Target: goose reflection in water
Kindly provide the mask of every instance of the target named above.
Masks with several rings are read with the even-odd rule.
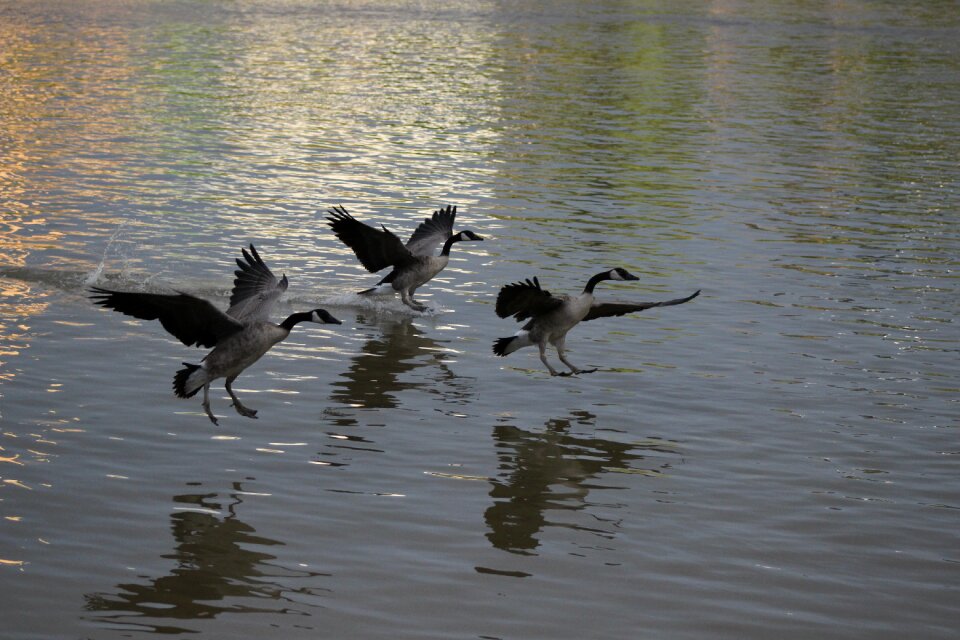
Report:
[[[463,378],[454,373],[449,366],[451,356],[445,344],[429,337],[408,318],[401,321],[369,321],[359,316],[356,322],[371,329],[369,338],[340,379],[332,383],[332,399],[345,404],[369,408],[394,408],[400,405],[398,394],[406,390],[421,389],[441,395],[444,401],[456,402],[464,401],[473,395],[469,378]],[[420,367],[431,367],[430,371],[421,376],[405,376]]]
[[[607,472],[654,475],[671,464],[657,459],[653,469],[637,469],[630,465],[657,453],[676,453],[669,441],[651,440],[640,443],[621,442],[593,437],[583,437],[569,434],[572,424],[593,428],[597,416],[585,411],[574,411],[569,418],[552,419],[547,422],[543,431],[531,431],[507,424],[497,424],[493,429],[500,471],[499,477],[493,480],[490,495],[495,501],[485,512],[484,518],[489,529],[487,537],[494,547],[510,552],[529,555],[541,544],[537,536],[546,526],[564,526],[612,538],[614,532],[602,529],[549,521],[547,511],[589,509],[592,505],[588,498],[590,491],[624,488],[591,480]],[[605,520],[596,513],[591,513],[601,525]]]
[[[169,621],[208,620],[222,613],[292,613],[305,616],[303,600],[296,602],[285,596],[295,590],[299,595],[316,596],[329,590],[312,587],[296,587],[271,581],[310,578],[328,575],[280,566],[271,562],[277,558],[261,549],[284,543],[257,535],[252,527],[237,518],[236,509],[243,502],[241,493],[230,494],[228,503],[222,506],[215,493],[178,495],[173,500],[182,506],[171,515],[172,532],[176,543],[173,553],[162,557],[176,561],[176,567],[167,575],[151,579],[144,583],[120,583],[116,594],[95,593],[86,595],[86,610],[100,612],[94,619],[125,627],[138,628],[159,633],[179,633],[196,631],[179,626]],[[255,599],[256,605],[244,604],[245,599]],[[235,483],[234,489],[240,493],[239,483]]]

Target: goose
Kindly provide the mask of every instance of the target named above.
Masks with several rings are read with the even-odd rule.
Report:
[[[405,245],[396,235],[381,225],[381,230],[356,220],[342,205],[329,210],[328,223],[338,238],[352,249],[363,266],[371,273],[379,271],[389,266],[394,267],[375,287],[359,292],[360,296],[394,291],[399,292],[403,303],[418,312],[424,312],[427,307],[413,299],[415,291],[442,271],[448,265],[450,249],[454,243],[462,241],[481,241],[485,239],[468,229],[453,235],[453,226],[456,215],[456,206],[447,206],[434,213],[417,227]],[[436,247],[443,245],[439,256],[432,255]]]
[[[580,295],[554,295],[541,288],[539,281],[536,277],[502,287],[496,300],[495,311],[500,318],[512,316],[518,321],[530,319],[514,336],[497,339],[493,345],[493,354],[503,357],[524,347],[538,345],[541,360],[553,376],[593,372],[597,369],[583,370],[575,366],[565,356],[565,335],[580,322],[605,317],[622,315],[655,307],[676,305],[686,303],[699,295],[700,289],[688,297],[658,302],[625,303],[596,301],[593,292],[596,285],[605,280],[633,281],[640,279],[625,269],[618,267],[597,274],[591,277]],[[546,359],[546,347],[548,342],[556,348],[560,360],[570,369],[570,373],[558,373]]]
[[[211,411],[209,399],[210,383],[219,378],[225,378],[225,387],[238,413],[243,417],[256,418],[258,412],[243,405],[232,389],[232,384],[243,371],[257,361],[275,345],[288,337],[293,327],[302,322],[326,324],[343,324],[324,309],[293,313],[278,325],[268,321],[269,314],[288,286],[288,279],[284,274],[279,281],[263,261],[252,243],[248,251],[242,248],[243,260],[236,259],[238,267],[228,310],[224,313],[208,301],[186,293],[162,294],[115,291],[98,287],[90,287],[90,298],[96,304],[139,319],[158,320],[167,331],[187,346],[213,347],[199,365],[183,362],[184,367],[174,375],[173,390],[179,398],[190,398],[203,388],[202,408],[215,426],[219,422]]]

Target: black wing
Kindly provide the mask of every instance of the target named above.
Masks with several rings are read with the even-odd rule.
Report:
[[[700,290],[687,297],[658,302],[625,303],[613,302],[594,302],[584,321],[605,317],[618,316],[651,308],[683,304],[695,298],[700,294]]]
[[[136,318],[146,320],[159,320],[165,329],[187,346],[213,347],[221,340],[241,330],[244,325],[219,310],[207,301],[184,293],[170,294],[159,294],[113,291],[91,286],[91,299],[97,304]]]
[[[260,257],[253,244],[250,244],[250,251],[242,249],[244,260],[236,259],[239,269],[235,271],[235,279],[227,315],[246,322],[267,320],[272,309],[288,286],[288,281],[285,274],[279,281]]]
[[[406,244],[406,248],[414,255],[431,255],[437,247],[441,245],[453,235],[453,228],[456,215],[456,207],[448,205],[447,207],[434,212],[431,218],[426,218],[416,229]]]
[[[561,306],[563,302],[560,298],[554,297],[547,291],[541,288],[538,279],[534,277],[523,282],[512,283],[502,287],[498,295],[495,308],[497,315],[502,318],[513,316],[519,321],[545,314]]]
[[[327,219],[331,228],[340,240],[352,249],[363,266],[370,272],[376,272],[388,266],[396,266],[412,260],[413,256],[397,236],[384,227],[377,229],[355,219],[341,206],[329,210],[330,215]]]

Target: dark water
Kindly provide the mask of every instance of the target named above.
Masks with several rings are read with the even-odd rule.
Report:
[[[954,3],[846,2],[145,2],[0,2],[0,628],[5,638],[118,638],[154,633],[216,638],[954,638],[960,617],[958,285],[960,154],[960,17]],[[260,414],[255,422],[234,413],[221,386],[212,395],[220,427],[168,389],[179,363],[201,358],[159,328],[93,307],[84,296],[88,284],[149,291],[188,289],[226,308],[235,256],[250,241],[292,284],[278,316],[321,305],[345,321],[342,326],[300,329],[239,379],[235,389]],[[649,301],[704,291],[688,305],[584,324],[569,335],[570,359],[599,372],[560,380],[546,375],[533,349],[498,360],[489,344],[517,328],[492,312],[499,286],[536,275],[551,291],[578,291],[590,274],[623,265],[642,280],[597,288],[610,297]],[[449,202],[459,207],[458,224],[488,238],[456,246],[450,267],[418,295],[435,310],[413,315],[395,300],[364,304],[350,293],[376,282],[326,228],[321,213],[334,204],[405,235],[430,211]]]

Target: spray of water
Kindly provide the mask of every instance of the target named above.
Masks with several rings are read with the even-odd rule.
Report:
[[[104,269],[110,249],[126,225],[126,221],[122,221],[116,228],[109,238],[97,267],[84,278],[84,285],[89,286],[93,285],[97,283]]]
[[[400,315],[414,317],[433,317],[441,314],[446,310],[441,307],[434,305],[429,305],[427,311],[419,312],[407,306],[395,295],[360,295],[356,293],[340,293],[323,298],[318,303],[336,307],[350,307],[372,312],[377,315]]]

